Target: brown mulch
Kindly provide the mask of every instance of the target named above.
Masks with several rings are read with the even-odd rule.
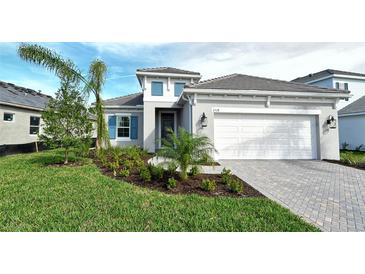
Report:
[[[98,166],[101,172],[105,175],[114,179],[129,183],[142,187],[160,191],[165,193],[172,194],[199,194],[199,195],[215,197],[220,196],[225,196],[241,198],[248,197],[265,197],[262,194],[251,186],[234,175],[233,174],[233,178],[239,180],[243,185],[243,193],[234,193],[228,189],[228,186],[222,183],[222,178],[220,174],[200,174],[193,176],[189,176],[187,180],[181,182],[177,173],[176,173],[171,176],[165,174],[163,179],[159,180],[155,180],[153,179],[149,182],[145,182],[140,178],[139,174],[134,173],[127,177],[122,177],[118,175],[115,177],[112,171],[102,165],[100,161],[94,158],[94,163]],[[217,189],[213,192],[208,192],[202,189],[200,185],[203,179],[208,179],[215,180],[217,184]],[[177,181],[177,187],[173,189],[169,190],[166,186],[167,179],[173,176]]]

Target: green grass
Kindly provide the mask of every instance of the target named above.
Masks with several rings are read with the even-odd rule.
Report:
[[[340,161],[348,165],[354,166],[356,167],[360,167],[364,168],[365,166],[365,153],[361,151],[352,151],[342,150],[340,153]]]
[[[169,195],[135,186],[112,179],[101,174],[94,164],[90,163],[80,167],[52,167],[45,164],[60,161],[60,157],[55,150],[36,154],[16,155],[0,158],[0,231],[318,231],[318,230],[284,208],[266,198],[239,199],[235,198],[211,198],[194,195]]]

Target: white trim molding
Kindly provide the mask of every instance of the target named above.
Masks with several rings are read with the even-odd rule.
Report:
[[[351,113],[343,114],[338,114],[338,117],[343,117],[352,116],[356,116],[365,115],[365,112],[359,112],[355,113]]]
[[[221,107],[223,108],[217,107],[213,107],[212,110],[213,113],[237,113],[258,114],[282,114],[303,115],[319,115],[321,114],[321,110],[315,109],[290,109],[268,108],[239,108]]]

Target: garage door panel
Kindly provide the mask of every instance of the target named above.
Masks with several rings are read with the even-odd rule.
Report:
[[[315,121],[314,116],[277,115],[251,114],[216,114],[214,121],[214,140],[215,146],[218,151],[217,158],[222,159],[315,159],[317,156],[317,145]]]

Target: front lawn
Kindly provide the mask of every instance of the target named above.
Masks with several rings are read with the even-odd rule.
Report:
[[[0,158],[0,231],[319,231],[284,208],[266,198],[240,198],[220,197],[214,198],[195,195],[171,195],[121,182],[102,175],[97,167],[91,163],[81,166],[60,167],[46,165],[53,162],[58,162],[62,160],[56,151],[9,156]]]

